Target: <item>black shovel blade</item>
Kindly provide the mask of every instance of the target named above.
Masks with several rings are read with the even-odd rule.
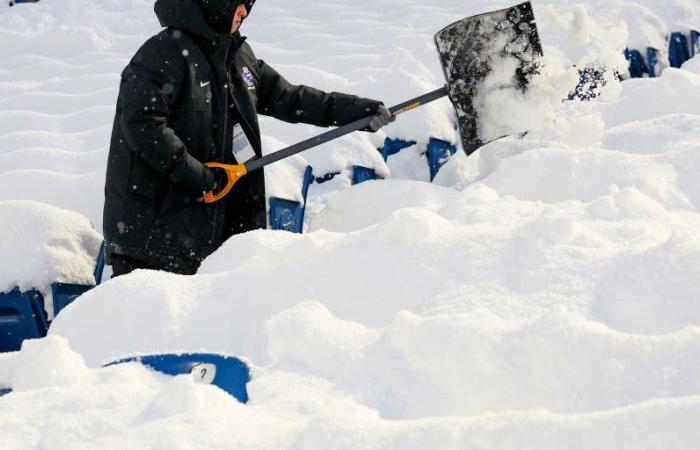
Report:
[[[525,93],[532,76],[538,73],[543,53],[530,1],[509,8],[465,18],[448,26],[436,34],[435,40],[448,86],[449,97],[455,108],[464,151],[469,155],[486,143],[479,130],[479,93],[485,89],[485,82],[489,76],[508,67],[513,71],[512,77],[501,73],[497,74],[499,80],[503,80],[498,88],[515,89]],[[515,130],[522,132],[527,130]]]

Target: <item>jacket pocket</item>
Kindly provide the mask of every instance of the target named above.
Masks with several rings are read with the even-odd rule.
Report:
[[[202,258],[209,253],[212,242],[211,237],[214,225],[210,213],[211,208],[207,208],[204,204],[190,201],[171,192],[166,198],[161,209],[156,218],[155,223],[157,232],[156,239],[161,245],[171,249],[176,253],[188,257]]]
[[[167,180],[163,178],[160,174],[149,166],[145,162],[141,161],[136,157],[131,157],[130,171],[128,179],[127,192],[131,195],[144,198],[153,201],[159,201],[163,199],[167,191]]]

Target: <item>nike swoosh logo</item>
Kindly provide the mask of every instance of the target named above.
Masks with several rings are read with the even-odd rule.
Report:
[[[210,83],[210,81],[204,82],[200,81],[200,87],[204,88],[205,87],[209,85]]]

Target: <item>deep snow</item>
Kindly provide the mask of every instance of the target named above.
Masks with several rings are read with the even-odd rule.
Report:
[[[680,0],[533,3],[550,68],[541,86],[548,108],[523,104],[537,128],[526,137],[495,141],[468,158],[458,152],[431,183],[420,151],[430,135],[456,141],[447,100],[406,115],[375,137],[360,133],[269,169],[269,193],[296,198],[301,170],[310,162],[318,173],[346,171],[331,183],[313,187],[307,205],[307,234],[259,231],[232,238],[191,277],[143,271],[107,283],[85,295],[58,316],[47,339],[27,342],[21,353],[0,355],[0,384],[16,391],[0,399],[0,435],[6,448],[263,448],[694,449],[700,439],[700,238],[700,59],[696,58],[679,70],[667,69],[660,78],[610,82],[600,101],[557,103],[571,77],[570,65],[597,62],[619,68],[621,46],[662,45],[664,32],[700,26],[700,5]],[[40,4],[0,9],[0,41],[0,75],[0,199],[41,201],[53,207],[27,203],[24,212],[59,207],[82,214],[79,229],[93,242],[89,221],[100,227],[104,168],[119,72],[138,45],[157,29],[149,0],[43,0]],[[245,27],[257,53],[294,81],[379,98],[391,104],[438,87],[443,81],[431,37],[434,32],[460,17],[510,5],[501,1],[474,2],[398,0],[361,1],[309,0],[301,7],[279,0],[259,1]],[[214,387],[198,385],[189,377],[167,378],[135,365],[95,369],[123,355],[170,351],[220,351],[244,357],[254,368],[250,405],[243,406]],[[263,120],[266,151],[273,151],[319,130]],[[415,139],[420,143],[383,163],[375,149],[385,135]],[[373,167],[390,178],[349,188],[350,164]],[[13,230],[2,256],[18,256],[24,240]],[[61,225],[47,227],[46,241]],[[9,228],[19,223],[2,217]]]

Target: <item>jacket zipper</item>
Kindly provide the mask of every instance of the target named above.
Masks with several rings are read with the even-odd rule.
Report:
[[[215,155],[217,161],[223,161],[225,157],[227,145],[228,145],[230,115],[229,110],[230,106],[229,101],[229,89],[231,89],[228,70],[229,58],[233,41],[232,39],[227,39],[224,57],[224,78],[217,82],[224,84],[220,88],[224,89],[223,102],[223,119],[222,129],[223,141],[218,147],[218,155]],[[214,225],[211,239],[213,248],[222,245],[223,230],[225,219],[225,202],[220,202],[215,204],[214,217]]]

